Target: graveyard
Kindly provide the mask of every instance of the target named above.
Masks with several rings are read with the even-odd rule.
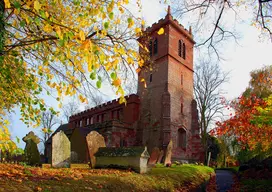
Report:
[[[211,0],[194,1],[190,0],[93,0],[89,1],[75,0],[71,1],[61,0],[0,0],[0,192],[60,192],[95,191],[108,192],[122,191],[147,192],[206,192],[272,191],[272,67],[271,63],[272,37],[272,0],[247,1]]]
[[[208,167],[195,165],[178,165],[175,167],[163,167],[153,168],[151,172],[147,174],[139,174],[128,170],[106,169],[95,169],[77,168],[73,169],[67,168],[49,168],[33,167],[10,164],[0,164],[0,191],[11,191],[9,192],[24,191],[29,192],[34,191],[57,192],[80,191],[141,191],[171,191],[175,190],[184,191],[189,191],[198,188],[205,181],[209,179],[214,172],[213,169]]]

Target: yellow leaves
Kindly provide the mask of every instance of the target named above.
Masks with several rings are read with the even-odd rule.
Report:
[[[83,31],[81,30],[79,33],[80,40],[83,41],[85,40],[85,35]]]
[[[124,9],[121,7],[118,8],[122,15],[124,13]]]
[[[146,82],[144,78],[143,78],[139,81],[143,83],[145,89],[146,87],[147,89],[147,85]]]
[[[52,25],[46,24],[43,29],[46,33],[51,33],[53,30],[51,26]],[[60,33],[60,32],[59,31],[59,33]]]
[[[85,98],[81,95],[78,96],[78,97],[81,103],[83,103],[87,102],[87,99]]]
[[[13,32],[11,26],[7,26],[7,30],[11,30],[12,36],[6,40],[9,44],[16,42],[32,42],[40,37],[51,38],[54,40],[44,41],[23,47],[16,47],[15,51],[22,55],[22,50],[27,50],[37,56],[37,62],[36,66],[29,70],[30,63],[34,56],[28,55],[24,58],[18,56],[19,62],[25,67],[15,69],[23,73],[12,73],[9,86],[14,86],[15,93],[9,92],[5,92],[5,96],[11,95],[7,99],[8,107],[4,104],[0,104],[0,112],[3,107],[10,108],[18,102],[24,104],[22,108],[22,120],[30,125],[31,121],[40,122],[36,117],[40,114],[34,107],[39,106],[40,102],[32,108],[28,105],[28,100],[34,103],[31,99],[36,96],[33,92],[39,92],[41,82],[46,87],[41,90],[47,92],[47,94],[62,100],[67,96],[78,94],[77,91],[83,87],[82,80],[80,74],[84,74],[95,73],[97,78],[97,71],[103,68],[110,73],[114,71],[119,74],[122,65],[132,65],[139,60],[139,66],[143,66],[143,60],[139,59],[138,51],[132,51],[132,48],[128,44],[129,35],[142,34],[141,28],[135,26],[135,17],[130,18],[129,14],[122,14],[127,12],[125,6],[130,0],[106,1],[102,1],[97,0],[72,2],[67,4],[60,1],[49,1],[34,0],[30,1],[19,1],[21,9],[17,8],[13,10],[17,12],[18,17],[8,17],[6,21],[22,31],[17,32],[15,28]],[[117,94],[124,95],[124,91],[121,86],[123,81],[117,77],[110,80]],[[18,66],[18,62],[6,61],[7,69],[12,69],[12,66]],[[13,7],[16,1],[4,0],[6,8]],[[127,37],[118,36],[126,31]],[[79,97],[83,103],[87,100],[83,97]],[[87,35],[94,33],[93,37],[87,38]],[[129,29],[123,26],[123,24],[128,25]],[[113,39],[108,38],[110,34]],[[25,96],[27,100],[22,100]],[[12,100],[12,98],[17,98],[17,100]]]
[[[62,41],[63,37],[61,30],[59,26],[57,26],[56,25],[55,30],[58,36]]]
[[[160,28],[158,32],[156,33],[159,35],[165,34],[164,33],[164,28]]]
[[[127,58],[127,63],[129,64],[133,64],[134,62],[132,58],[130,57]]]
[[[116,87],[120,86],[121,84],[121,80],[118,78],[116,78],[113,82],[112,84]]]
[[[135,33],[139,35],[143,32],[142,31],[141,28],[135,28]]]
[[[5,8],[10,8],[11,6],[10,5],[10,1],[8,0],[4,0],[5,6]]]
[[[35,1],[34,2],[34,8],[38,13],[41,8],[41,6],[38,0],[37,0]]]
[[[126,104],[127,103],[125,98],[123,97],[125,96],[121,96],[119,99],[119,104],[125,103]]]

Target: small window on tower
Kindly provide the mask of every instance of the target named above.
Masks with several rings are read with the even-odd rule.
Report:
[[[181,73],[181,86],[183,86],[183,73]]]
[[[154,48],[154,54],[155,56],[158,52],[158,42],[157,37],[154,42],[154,46],[153,44]]]
[[[182,54],[182,44],[183,44],[182,40],[179,40],[178,47],[178,54],[181,58]]]
[[[181,114],[183,114],[183,104],[182,102],[180,108],[181,106]]]
[[[151,58],[152,55],[152,40],[150,40],[149,43],[149,52]]]
[[[179,40],[178,47],[178,55],[184,59],[186,58],[186,48],[185,43],[181,40]]]
[[[152,74],[150,74],[150,82],[152,82]]]
[[[186,57],[186,50],[185,43],[183,43],[183,49],[182,47],[183,52],[181,53],[183,53],[182,56],[184,60]]]

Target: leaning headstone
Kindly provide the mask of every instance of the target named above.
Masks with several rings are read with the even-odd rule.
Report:
[[[164,165],[167,166],[165,165],[170,165],[171,163],[171,159],[172,155],[173,143],[171,139],[167,147],[165,155]]]
[[[156,163],[158,164],[159,162],[160,164],[164,155],[164,151],[162,150],[160,150],[160,153]]]
[[[150,165],[155,165],[156,164],[160,154],[160,151],[158,147],[154,147],[151,153],[148,163]]]
[[[25,160],[27,164],[32,165],[36,165],[40,164],[40,156],[37,145],[40,141],[39,137],[38,137],[31,131],[22,139],[26,144],[24,151],[25,155]]]
[[[106,147],[105,142],[105,140],[103,136],[97,132],[95,131],[91,131],[86,137],[87,144],[89,152],[90,159],[91,163],[91,167],[94,168],[96,163],[96,157],[94,156],[96,152],[97,152],[100,147]]]
[[[69,167],[70,165],[71,146],[69,140],[63,131],[61,131],[57,133],[52,137],[52,167],[58,167],[56,168],[65,167]]]

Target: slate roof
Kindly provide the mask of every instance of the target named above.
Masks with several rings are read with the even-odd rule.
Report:
[[[52,137],[57,133],[61,131],[63,131],[66,135],[68,138],[69,140],[73,131],[73,129],[71,128],[69,128],[69,124],[67,123],[68,124],[63,124],[58,127],[55,131],[46,142],[46,144],[51,144],[52,142]]]

